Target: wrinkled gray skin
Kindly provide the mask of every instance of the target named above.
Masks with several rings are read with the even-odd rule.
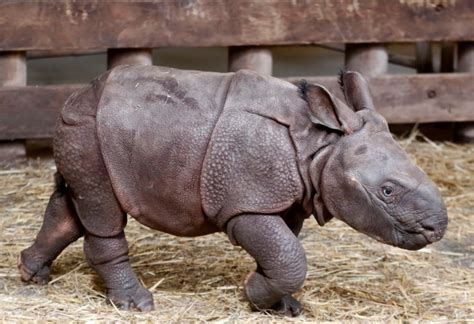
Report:
[[[442,238],[447,226],[446,210],[437,188],[421,170],[413,164],[389,133],[386,122],[374,109],[367,84],[359,73],[347,72],[340,77],[347,104],[335,98],[323,87],[303,82],[298,87],[275,78],[261,76],[249,71],[225,74],[184,71],[154,67],[121,67],[106,73],[70,97],[63,108],[54,141],[57,187],[49,202],[42,227],[33,245],[21,253],[18,264],[23,281],[48,282],[51,263],[69,243],[84,235],[84,252],[89,263],[105,281],[108,298],[120,308],[154,309],[153,296],[139,282],[129,263],[127,243],[123,232],[127,213],[149,227],[179,236],[198,236],[220,231],[227,233],[231,242],[242,247],[256,260],[257,269],[245,279],[244,292],[254,309],[270,309],[293,317],[301,312],[301,305],[291,295],[301,287],[306,275],[306,258],[297,236],[305,219],[313,213],[321,226],[335,216],[358,230],[382,242],[407,249],[418,249]]]

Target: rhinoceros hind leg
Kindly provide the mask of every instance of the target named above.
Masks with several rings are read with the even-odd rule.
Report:
[[[62,119],[58,125],[53,143],[55,160],[58,170],[65,179],[73,199],[81,222],[87,232],[100,236],[111,236],[116,235],[122,231],[125,225],[125,218],[121,207],[115,195],[109,175],[102,156],[95,117],[98,101],[92,84],[69,98],[63,110]]]
[[[55,144],[55,157],[58,169],[64,177],[69,188],[80,220],[85,230],[84,251],[89,263],[104,281],[107,288],[107,294],[110,301],[120,308],[127,309],[133,306],[144,311],[153,309],[153,299],[151,293],[141,286],[130,264],[128,256],[128,247],[123,230],[126,224],[126,215],[115,195],[110,178],[103,160],[100,148],[96,126],[96,120],[86,114],[79,117],[73,122],[59,124]],[[93,98],[88,97],[87,90],[82,97],[78,96],[69,104],[78,106],[76,110],[84,109],[92,111],[91,105],[95,104]]]
[[[39,284],[46,284],[49,280],[51,262],[70,244],[75,241],[83,235],[83,228],[77,216],[71,199],[66,188],[60,183],[51,197],[46,210],[42,226],[33,244],[28,248],[22,251],[18,259],[18,267],[23,281],[32,282]]]
[[[256,272],[250,273],[245,280],[244,289],[245,296],[250,302],[253,308],[259,310],[272,310],[288,316],[298,316],[301,312],[301,305],[291,295],[301,287],[305,279],[307,267],[306,257],[303,249],[297,238],[285,223],[281,217],[274,215],[243,215],[232,218],[227,227],[227,231],[231,238],[246,250],[257,262],[259,266]]]
[[[154,309],[153,297],[151,293],[141,285],[130,264],[128,254],[128,245],[123,232],[113,237],[100,237],[87,233],[85,237],[84,249],[87,260],[105,282],[107,289],[107,297],[118,308],[127,310],[133,307],[141,311],[150,311]]]

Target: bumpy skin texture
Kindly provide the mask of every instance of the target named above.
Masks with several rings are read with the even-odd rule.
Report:
[[[232,243],[243,247],[257,261],[257,269],[248,276],[245,283],[245,294],[254,309],[269,309],[285,315],[296,316],[301,312],[301,305],[291,295],[302,286],[306,272],[306,257],[297,237],[305,219],[313,212],[320,226],[335,216],[358,230],[383,242],[409,249],[418,249],[441,238],[446,230],[447,220],[446,210],[436,186],[409,159],[391,137],[384,119],[375,112],[367,85],[359,74],[347,72],[341,78],[349,107],[320,86],[303,83],[298,87],[278,79],[247,71],[225,74],[174,70],[169,68],[120,66],[104,74],[69,98],[62,111],[54,141],[55,157],[58,170],[57,187],[50,200],[41,229],[33,245],[21,253],[17,264],[23,280],[44,283],[48,282],[51,263],[67,245],[84,235],[84,252],[89,263],[105,281],[109,300],[125,310],[131,307],[146,311],[154,308],[152,294],[140,284],[130,265],[124,230],[127,213],[145,225],[174,235],[193,236],[225,231]]]
[[[38,284],[45,284],[49,281],[50,267],[53,260],[60,254],[63,249],[83,235],[84,231],[83,227],[78,218],[71,198],[68,194],[63,179],[58,173],[56,176],[56,189],[51,197],[46,210],[43,224],[35,240],[34,244],[22,252],[18,260],[18,265],[22,280],[27,281],[32,281]]]
[[[311,187],[307,172],[311,157],[320,145],[334,139],[331,135],[314,131],[307,115],[306,103],[299,95],[295,86],[276,79],[262,77],[250,72],[224,74],[190,72],[154,67],[119,67],[103,75],[69,98],[62,112],[55,139],[55,157],[60,175],[66,181],[60,201],[63,206],[56,212],[46,211],[44,227],[34,245],[22,253],[19,264],[24,281],[47,282],[51,262],[70,242],[85,234],[84,252],[89,263],[105,281],[109,299],[121,308],[153,309],[151,294],[140,285],[130,266],[127,245],[123,232],[127,212],[145,225],[176,235],[187,236],[202,235],[225,229],[231,218],[247,219],[242,213],[278,213],[278,215],[254,217],[267,220],[260,225],[269,233],[265,244],[273,243],[281,249],[280,255],[259,262],[270,268],[272,258],[277,258],[275,265],[280,267],[284,245],[290,240],[298,254],[288,256],[291,261],[301,258],[305,270],[304,253],[296,239],[303,222],[311,213]],[[301,312],[301,305],[289,295],[302,284],[301,272],[299,278],[288,278],[295,273],[290,271],[285,278],[272,284],[275,291],[257,285],[252,291],[252,302],[259,308],[271,307],[275,310],[292,315]],[[62,241],[50,242],[47,237],[49,231],[59,232],[57,226],[49,225],[52,216],[61,212],[75,225],[73,233],[62,235]],[[275,219],[278,225],[273,232],[269,227]],[[259,294],[273,302],[259,302]],[[50,205],[57,204],[56,194],[51,197]],[[247,245],[245,237],[241,238],[236,244]],[[258,266],[258,274],[250,278],[266,275]],[[260,255],[267,253],[261,244]],[[258,219],[253,226],[260,226]]]
[[[129,309],[133,307],[143,311],[154,310],[154,304],[152,294],[147,290],[141,286],[129,262],[128,251],[128,246],[123,232],[113,237],[98,237],[91,234],[87,233],[85,237],[84,250],[86,257],[89,263],[104,280],[108,290],[107,294],[109,299],[117,306],[122,309]]]
[[[227,229],[228,235],[234,238],[235,242],[244,248],[256,261],[258,265],[257,271],[250,273],[245,281],[245,295],[255,309],[273,309],[291,316],[298,315],[301,311],[300,306],[292,300],[291,294],[297,291],[302,286],[305,279],[307,268],[306,256],[302,247],[297,238],[281,218],[274,215],[241,215],[230,220]]]
[[[113,70],[107,80],[97,108],[97,127],[102,156],[108,170],[116,195],[125,211],[145,225],[171,234],[183,236],[195,236],[214,232],[219,229],[203,215],[200,191],[200,180],[203,161],[211,134],[222,109],[232,76],[213,73],[196,73],[156,67],[120,67]]]
[[[145,225],[174,235],[187,236],[203,235],[223,229],[230,218],[243,213],[282,213],[296,203],[305,204],[307,218],[311,212],[309,176],[304,182],[299,170],[308,170],[309,158],[326,138],[326,134],[312,132],[312,124],[308,117],[307,103],[299,96],[296,87],[280,80],[245,71],[232,74],[193,72],[154,67],[120,67],[113,70],[107,80],[97,108],[97,128],[101,152],[117,197],[125,211]]]
[[[89,263],[105,281],[108,291],[108,298],[121,308],[127,309],[133,306],[140,310],[153,310],[153,300],[151,294],[141,286],[131,267],[128,257],[128,247],[123,231],[126,224],[126,214],[116,197],[106,168],[101,153],[96,124],[96,108],[103,90],[103,80],[109,76],[104,75],[82,91],[70,97],[63,110],[62,117],[58,127],[55,143],[55,157],[58,169],[68,185],[68,189],[74,201],[78,216],[85,229],[85,235],[84,252]]]
[[[103,89],[103,83],[109,74],[106,74],[95,80],[87,87],[73,94],[66,103],[61,115],[54,141],[54,153],[58,171],[64,178],[68,186],[77,210],[80,219],[87,231],[99,236],[114,236],[122,231],[126,223],[125,214],[115,196],[108,173],[102,158],[96,127],[97,104]]]

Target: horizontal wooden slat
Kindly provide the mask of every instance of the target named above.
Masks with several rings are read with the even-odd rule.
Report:
[[[474,74],[454,74],[387,75],[371,78],[369,81],[377,110],[391,123],[415,123],[453,121],[474,121]],[[46,138],[53,136],[57,115],[69,95],[81,85],[62,85],[56,86],[0,87],[0,139]],[[337,96],[342,97],[336,77],[305,77],[307,81],[324,85]],[[286,79],[291,82],[297,82],[304,77],[295,77]]]
[[[81,87],[81,85],[52,85],[50,86],[4,87],[0,88],[0,140],[36,138],[48,138],[53,136],[56,122],[59,112],[67,98],[72,92]]]
[[[444,41],[474,40],[474,0],[401,0],[397,1],[309,0],[304,1],[268,0],[197,0],[111,1],[86,0],[82,1],[46,1],[2,0],[0,4],[0,50],[62,50],[130,47],[134,48],[259,45],[329,43],[389,42]]]
[[[390,75],[379,76],[369,79],[370,88],[373,96],[376,109],[386,118],[389,123],[418,123],[460,121],[474,121],[474,74],[462,73],[446,73],[444,74],[424,74]],[[336,77],[307,77],[306,81],[326,85],[328,89],[342,98]],[[289,81],[296,82],[302,78],[288,78]]]

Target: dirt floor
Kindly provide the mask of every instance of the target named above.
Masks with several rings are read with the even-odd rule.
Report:
[[[82,240],[67,248],[53,266],[52,280],[46,287],[21,283],[16,267],[16,260],[20,251],[30,245],[41,224],[43,213],[52,190],[54,164],[50,159],[0,167],[0,320],[79,320],[135,321],[144,320],[177,322],[186,321],[286,321],[290,319],[252,312],[241,296],[242,284],[245,275],[255,267],[252,261],[240,248],[232,246],[222,233],[198,238],[179,238],[147,229],[131,219],[127,228],[127,235],[131,248],[132,263],[142,281],[154,294],[156,310],[149,313],[120,311],[107,303],[104,297],[104,288],[99,279],[86,263],[82,251]],[[375,320],[384,321],[393,319],[444,320],[474,320],[474,145],[459,146],[449,143],[437,143],[415,140],[413,136],[401,143],[440,186],[448,206],[450,221],[447,234],[442,241],[415,252],[403,250],[383,245],[351,229],[336,219],[320,228],[312,218],[306,222],[301,237],[308,258],[309,270],[304,287],[297,295],[304,307],[304,314],[293,321],[338,320]]]

